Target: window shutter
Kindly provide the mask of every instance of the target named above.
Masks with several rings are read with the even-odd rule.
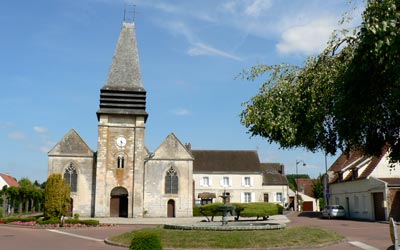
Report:
[[[212,186],[212,177],[211,176],[207,177],[209,178],[209,186]]]
[[[244,196],[244,193],[242,191],[241,196],[240,200],[242,204],[243,203],[245,202]]]
[[[228,183],[229,181],[229,187],[233,186],[232,185],[232,177],[229,177]]]
[[[204,179],[203,178],[205,177],[201,177],[200,180],[200,186],[204,186]]]
[[[242,177],[242,186],[245,186],[245,177]]]
[[[220,179],[220,185],[221,187],[224,186],[224,179],[223,175]]]
[[[251,202],[255,202],[256,201],[255,198],[255,194],[253,191],[251,194]]]
[[[254,185],[254,181],[253,177],[250,177],[250,186],[252,187]]]

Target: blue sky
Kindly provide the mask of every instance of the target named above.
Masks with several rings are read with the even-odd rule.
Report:
[[[235,78],[241,71],[259,63],[274,64],[285,62],[301,65],[305,58],[321,51],[333,30],[338,27],[338,21],[344,12],[352,9],[347,0],[219,0],[170,0],[135,0],[137,15],[135,20],[143,84],[147,92],[147,109],[149,116],[146,127],[146,145],[153,152],[169,133],[174,132],[183,143],[190,142],[194,149],[258,150],[261,162],[279,162],[285,165],[287,173],[295,173],[295,160],[302,160],[308,164],[297,171],[314,177],[325,171],[323,152],[313,153],[301,149],[283,150],[259,137],[250,137],[245,127],[241,125],[239,115],[243,108],[241,104],[257,94],[262,79],[251,82]],[[97,114],[100,89],[105,83],[122,23],[124,6],[133,1],[113,0],[54,0],[16,1],[6,0],[0,2],[1,55],[0,66],[0,173],[10,173],[18,179],[25,177],[42,182],[47,179],[47,153],[71,128],[75,129],[93,150],[97,151]],[[334,157],[328,157],[328,164],[333,163]]]

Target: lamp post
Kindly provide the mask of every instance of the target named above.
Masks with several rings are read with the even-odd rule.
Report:
[[[306,163],[302,160],[296,160],[296,175],[295,182],[296,186],[295,199],[295,211],[299,211],[298,202],[298,166],[301,162],[303,166],[306,166]]]

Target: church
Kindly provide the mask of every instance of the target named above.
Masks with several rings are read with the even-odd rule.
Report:
[[[146,91],[142,83],[135,29],[134,23],[124,22],[122,26],[106,82],[100,91],[100,104],[97,112],[98,126],[98,145],[97,152],[92,150],[73,128],[48,152],[48,175],[59,173],[71,187],[71,201],[70,212],[85,217],[192,217],[193,205],[205,202],[214,202],[219,194],[231,188],[232,197],[244,202],[261,201],[268,201],[269,197],[275,197],[273,201],[285,203],[288,199],[288,181],[280,175],[271,183],[265,183],[266,175],[263,179],[263,171],[256,151],[192,151],[189,144],[184,146],[172,132],[154,152],[149,152],[145,144],[145,131],[148,114],[146,110]],[[195,154],[198,159],[198,176],[194,175]],[[212,179],[220,180],[218,187],[212,187]],[[213,166],[212,162],[220,162],[224,162]],[[276,188],[268,193],[265,189]],[[222,164],[229,167],[221,169]]]

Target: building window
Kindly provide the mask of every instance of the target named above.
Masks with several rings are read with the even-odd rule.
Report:
[[[251,177],[243,177],[242,182],[242,186],[246,186],[247,187],[253,186],[253,181]]]
[[[124,168],[124,156],[123,155],[119,155],[118,158],[117,168]]]
[[[251,196],[252,196],[250,192],[245,192],[244,195],[244,201],[245,203],[249,203],[252,202]]]
[[[168,194],[178,194],[178,180],[177,171],[172,167],[170,167],[167,172],[165,178],[165,193]]]
[[[203,176],[200,181],[200,185],[203,186],[211,186],[211,180],[209,176]]]
[[[226,187],[232,186],[231,185],[230,181],[231,182],[229,177],[225,176],[223,178],[222,176],[221,186]]]
[[[282,200],[283,196],[281,192],[277,192],[276,195],[276,202],[282,202]]]
[[[77,192],[77,173],[76,169],[73,164],[72,161],[66,169],[65,168],[64,177],[65,181],[71,188],[71,192]]]

